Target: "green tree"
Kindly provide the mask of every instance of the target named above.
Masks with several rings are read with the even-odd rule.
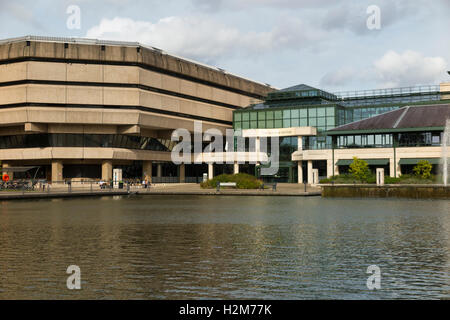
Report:
[[[360,159],[356,157],[353,157],[353,161],[350,165],[349,171],[355,179],[356,179],[362,182],[367,180],[369,178],[370,174],[370,169],[369,169],[367,161]]]
[[[425,160],[422,160],[417,163],[417,164],[413,169],[413,171],[415,174],[423,179],[427,179],[430,178],[431,174],[432,166],[429,161]]]

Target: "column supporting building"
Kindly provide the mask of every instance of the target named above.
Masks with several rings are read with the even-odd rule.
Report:
[[[301,184],[303,183],[303,169],[302,165],[303,163],[302,161],[298,161],[297,163],[298,171],[298,183]]]
[[[112,162],[111,160],[106,160],[102,162],[102,180],[106,182],[108,182],[113,179],[112,178],[113,167]]]
[[[179,182],[181,183],[185,183],[185,164],[183,163],[184,164],[180,164],[179,169]]]
[[[312,160],[308,160],[307,164],[308,174],[308,180],[307,178],[308,184],[312,184],[313,182],[313,164]]]
[[[159,163],[157,165],[157,177],[160,178],[162,177],[162,165],[163,164]]]
[[[214,176],[214,170],[213,163],[208,163],[208,179],[212,179]]]
[[[52,170],[52,175],[51,177],[52,183],[62,183],[63,181],[63,166],[62,161],[58,160],[53,160],[51,164]]]
[[[239,163],[235,162],[234,165],[233,170],[234,174],[238,174],[239,172]]]
[[[145,161],[144,159],[142,167],[143,172],[142,176],[143,180],[146,180],[147,178],[147,181],[151,182],[152,176],[152,161]]]

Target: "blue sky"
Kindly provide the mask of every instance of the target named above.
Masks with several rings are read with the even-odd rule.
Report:
[[[369,89],[439,83],[450,79],[446,72],[450,67],[450,42],[447,34],[450,29],[450,0],[216,0],[196,0],[134,1],[128,0],[12,1],[0,0],[0,38],[35,35],[98,38],[102,39],[136,41],[163,49],[168,52],[222,68],[232,73],[240,75],[281,88],[304,83],[331,91]],[[369,16],[366,11],[371,4],[380,7],[381,29],[369,30],[366,23]],[[69,16],[66,11],[71,4],[80,7],[81,29],[68,29],[66,23]]]

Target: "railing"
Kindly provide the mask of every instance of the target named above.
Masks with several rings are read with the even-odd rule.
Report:
[[[0,182],[0,200],[2,195],[10,195],[41,194],[56,194],[79,193],[85,194],[90,192],[91,194],[120,192],[127,193],[139,191],[140,192],[153,189],[158,184],[179,183],[179,177],[153,177],[151,182],[144,183],[139,179],[130,179],[117,182],[117,183],[102,181],[87,180],[83,181],[54,181],[50,182],[46,180],[27,180],[21,179],[5,182]],[[200,183],[203,179],[200,177],[186,177],[185,183]]]
[[[440,85],[424,85],[422,86],[417,86],[396,88],[380,89],[366,90],[350,91],[346,91],[334,93],[338,98],[343,100],[348,99],[360,98],[375,97],[388,97],[405,95],[414,94],[423,94],[440,93]]]

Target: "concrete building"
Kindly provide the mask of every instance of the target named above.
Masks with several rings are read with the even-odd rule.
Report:
[[[170,140],[172,130],[183,127],[192,133],[195,119],[203,121],[203,129],[216,128],[223,132],[228,128],[232,128],[232,113],[257,101],[262,101],[273,88],[267,85],[236,76],[220,69],[168,54],[159,49],[132,43],[80,39],[33,37],[28,37],[0,40],[0,158],[3,167],[20,166],[41,166],[40,177],[55,182],[71,179],[111,179],[113,168],[123,168],[124,178],[153,177],[154,181],[165,176],[175,181],[187,181],[188,177],[197,178],[209,170],[203,166],[176,166],[171,163],[170,153],[175,143]]]

